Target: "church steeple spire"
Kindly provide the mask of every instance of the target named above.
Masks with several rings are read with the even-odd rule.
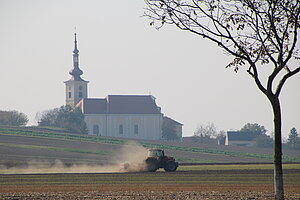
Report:
[[[66,105],[69,105],[73,107],[77,105],[80,100],[88,97],[88,90],[87,85],[89,82],[84,80],[80,77],[83,73],[81,69],[79,67],[79,51],[77,47],[77,35],[75,30],[74,37],[75,35],[74,40],[73,61],[73,69],[68,73],[73,77],[69,80],[64,82],[66,87]]]
[[[83,73],[83,72],[79,67],[79,51],[77,47],[77,37],[76,37],[77,35],[75,31],[74,35],[75,37],[74,42],[73,59],[73,68],[69,73],[71,76],[72,74],[72,79],[76,81],[82,81],[84,80],[80,77]]]
[[[74,53],[78,54],[79,50],[77,48],[77,39],[76,35],[77,35],[75,31],[74,36],[75,36],[74,45],[74,49],[73,53]]]

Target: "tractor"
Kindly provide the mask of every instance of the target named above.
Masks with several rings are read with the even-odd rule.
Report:
[[[164,168],[165,171],[171,172],[176,171],[176,170],[178,166],[178,162],[175,162],[175,158],[167,156],[164,154],[164,150],[160,149],[149,149],[148,152],[148,156],[146,160],[144,161],[146,165],[146,170],[150,172],[154,172],[158,169],[160,168]]]

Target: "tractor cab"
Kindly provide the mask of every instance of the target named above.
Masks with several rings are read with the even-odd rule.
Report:
[[[145,161],[147,166],[148,171],[155,172],[156,170],[160,168],[164,168],[166,172],[167,171],[176,171],[178,164],[173,157],[167,156],[164,154],[164,150],[160,149],[149,149],[148,152],[148,157]]]
[[[148,157],[152,157],[159,158],[159,159],[164,158],[165,154],[164,156],[164,150],[160,149],[149,149],[148,153]]]

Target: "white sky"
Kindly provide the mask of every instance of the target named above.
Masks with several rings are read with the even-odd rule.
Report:
[[[17,110],[23,112],[29,116],[31,124],[35,124],[35,116],[37,112],[61,106],[65,103],[65,87],[63,82],[70,78],[69,72],[72,68],[72,59],[74,26],[77,26],[78,44],[80,59],[80,66],[84,73],[82,77],[89,82],[89,97],[97,97],[102,98],[109,94],[153,94],[157,99],[158,105],[162,107],[163,113],[184,124],[184,136],[193,135],[197,125],[212,122],[217,126],[218,130],[238,130],[246,123],[257,123],[265,126],[268,131],[272,132],[273,117],[270,104],[257,88],[253,81],[244,69],[240,70],[237,74],[231,69],[224,69],[232,58],[227,56],[214,44],[190,33],[181,31],[171,26],[167,26],[158,31],[149,25],[150,21],[146,18],[142,17],[144,4],[144,0],[120,0],[110,1],[88,0],[0,0],[0,68],[1,72],[0,85],[1,96],[0,101],[0,110]],[[283,111],[283,133],[286,138],[293,126],[300,132],[300,73],[287,82],[281,95],[281,102]]]

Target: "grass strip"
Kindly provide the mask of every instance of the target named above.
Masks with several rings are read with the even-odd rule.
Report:
[[[183,171],[205,170],[203,171],[211,170],[272,170],[274,169],[274,165],[272,164],[252,164],[250,165],[185,165],[179,166],[178,170]],[[300,164],[283,164],[283,169],[296,169],[300,170]]]
[[[36,130],[32,127],[29,130],[24,127],[0,127],[0,134],[19,135],[26,136],[41,137],[57,139],[71,140],[80,141],[101,143],[112,144],[126,144],[127,141],[120,139],[107,138],[91,136],[86,135],[74,134],[52,130],[50,131],[47,129],[41,129],[37,127]],[[156,144],[144,142],[138,142],[143,146],[147,148],[159,148],[169,150],[183,151],[190,152],[202,153],[228,156],[233,157],[249,158],[258,159],[263,159],[271,161],[273,160],[273,155],[267,154],[252,153],[244,152],[230,151],[214,149],[210,149],[195,147],[178,146],[174,145],[160,144]],[[300,157],[289,156],[283,155],[283,162],[300,162]]]
[[[33,145],[15,144],[0,143],[0,146],[11,147],[19,148],[32,149],[41,149],[57,151],[69,152],[82,153],[102,155],[114,155],[114,153],[109,151],[102,151],[88,150],[84,149],[70,148],[57,147],[45,146]]]

